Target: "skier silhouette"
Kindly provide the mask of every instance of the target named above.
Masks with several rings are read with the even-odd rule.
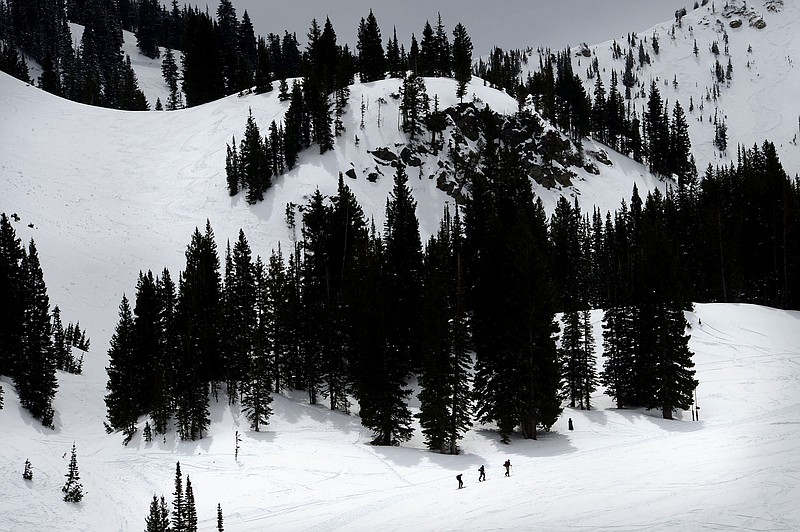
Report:
[[[482,464],[478,470],[479,472],[479,482],[487,480],[486,479],[484,466]]]
[[[462,479],[462,474],[458,474],[456,477],[456,480],[457,478],[459,484],[458,489],[462,489],[464,487]]]
[[[507,459],[504,463],[503,465],[505,468],[505,477],[510,477],[510,469],[511,465],[510,460]]]
[[[569,431],[574,430],[573,422],[571,418],[569,418],[568,421],[568,429],[571,430]]]

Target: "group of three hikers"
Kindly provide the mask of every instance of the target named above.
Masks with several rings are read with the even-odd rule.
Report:
[[[478,470],[479,472],[479,477],[478,481],[481,482],[486,480],[485,469],[483,465],[481,465]],[[511,465],[510,460],[507,459],[502,466],[505,468],[505,477],[509,477]],[[458,482],[458,489],[462,489],[464,486],[462,479],[462,474],[457,474],[456,478]]]

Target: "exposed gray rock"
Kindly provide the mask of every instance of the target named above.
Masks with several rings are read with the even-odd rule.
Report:
[[[400,157],[404,163],[408,166],[414,167],[418,167],[422,165],[422,161],[418,155],[414,152],[407,146],[401,151]]]
[[[381,147],[369,152],[373,155],[377,162],[381,164],[388,164],[395,160],[399,157],[387,147]]]

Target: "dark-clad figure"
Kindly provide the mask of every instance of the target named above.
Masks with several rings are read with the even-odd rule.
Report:
[[[482,464],[478,470],[479,472],[479,482],[487,480],[486,479],[484,466]]]
[[[570,430],[570,431],[574,430],[573,422],[571,418],[569,418],[568,421],[568,430]]]
[[[505,468],[505,477],[509,477],[510,475],[510,469],[511,465],[510,460],[507,459],[504,463],[503,465]]]
[[[458,474],[456,477],[456,479],[458,480],[459,486],[458,484],[458,489],[462,489],[464,487],[462,479],[462,474]]]

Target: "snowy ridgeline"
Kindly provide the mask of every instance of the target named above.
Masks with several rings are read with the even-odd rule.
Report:
[[[800,313],[743,305],[700,305],[688,316],[698,378],[699,423],[684,412],[679,421],[665,422],[654,412],[613,409],[610,399],[599,392],[593,396],[596,411],[566,410],[551,432],[534,442],[514,438],[509,446],[499,444],[495,434],[478,426],[467,433],[460,456],[445,456],[425,451],[419,435],[401,448],[377,448],[367,444],[372,434],[360,425],[359,418],[308,405],[303,395],[275,396],[274,415],[266,432],[252,433],[238,407],[213,403],[211,430],[201,441],[180,442],[173,431],[163,439],[146,444],[138,433],[126,448],[121,445],[119,434],[107,435],[104,430],[105,359],[100,353],[86,363],[83,377],[59,372],[55,431],[44,429],[19,407],[11,384],[4,377],[5,407],[0,413],[0,467],[6,485],[0,504],[4,530],[48,530],[56,521],[63,530],[143,530],[153,495],[164,495],[169,507],[173,500],[176,461],[191,482],[201,530],[214,529],[220,504],[226,530],[369,530],[377,528],[392,530],[532,529],[555,530],[575,528],[672,530],[711,527],[795,530],[800,524],[796,503],[800,489],[794,480],[800,468],[796,442],[800,434],[800,369]],[[79,504],[62,501],[73,442],[84,496]],[[595,335],[599,343],[601,313],[592,313]],[[32,463],[32,480],[22,479],[26,458]],[[488,482],[478,483],[478,467],[484,464]],[[510,478],[504,478],[503,461],[511,461]],[[455,475],[461,474],[466,488],[458,492]],[[240,436],[238,460],[234,458],[236,430]]]

